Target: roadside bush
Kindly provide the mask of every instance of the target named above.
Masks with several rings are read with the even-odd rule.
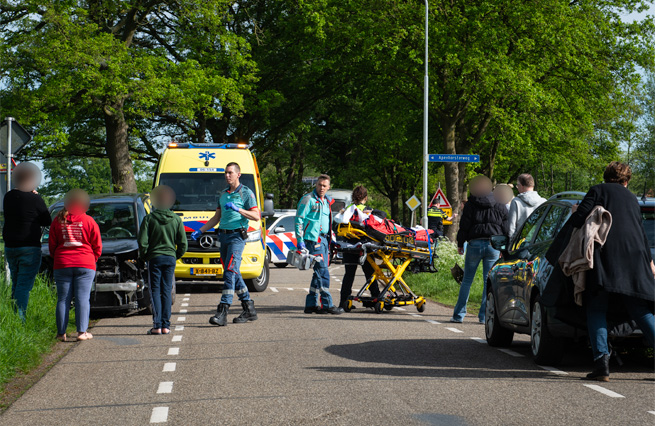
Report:
[[[11,286],[7,285],[4,279],[0,279],[0,388],[4,388],[5,384],[18,372],[26,372],[39,365],[42,355],[49,352],[56,341],[55,307],[57,299],[56,290],[49,281],[39,275],[30,294],[26,323],[22,322],[15,310],[11,298]],[[74,315],[72,311],[70,324],[74,324]]]
[[[448,306],[455,306],[459,292],[459,284],[453,279],[450,269],[457,263],[460,267],[464,268],[464,256],[457,254],[457,245],[449,241],[445,240],[439,243],[437,250],[438,260],[437,265],[438,273],[421,273],[417,274],[405,273],[403,277],[413,291],[418,294]],[[480,265],[472,286],[467,309],[468,313],[472,315],[476,315],[481,303],[483,286],[482,279],[482,267]]]

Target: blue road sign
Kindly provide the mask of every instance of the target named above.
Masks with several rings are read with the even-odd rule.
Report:
[[[449,154],[429,154],[428,159],[429,162],[456,162],[477,163],[481,160],[479,155],[471,155]]]

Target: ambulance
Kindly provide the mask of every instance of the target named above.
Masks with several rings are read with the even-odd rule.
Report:
[[[191,240],[190,234],[201,227],[215,214],[221,191],[228,186],[224,176],[225,166],[230,162],[235,162],[239,164],[241,171],[240,183],[252,190],[262,213],[262,219],[249,222],[246,242],[241,265],[241,274],[250,291],[259,292],[267,289],[269,278],[269,261],[266,248],[265,218],[274,215],[272,195],[263,193],[260,174],[254,154],[249,150],[247,144],[208,144],[172,143],[163,151],[157,166],[154,185],[167,185],[173,188],[176,194],[176,200],[173,210],[181,217],[184,224],[189,246],[187,253],[176,263],[175,276],[178,281],[185,280],[196,282],[222,280],[223,274],[217,228],[204,233],[198,241]]]

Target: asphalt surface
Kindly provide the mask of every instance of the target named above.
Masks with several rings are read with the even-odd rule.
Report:
[[[476,323],[477,315],[469,316],[463,324],[449,325],[451,310],[430,302],[422,315],[410,308],[377,314],[361,307],[343,316],[307,315],[302,312],[311,272],[272,268],[270,288],[254,296],[260,320],[239,326],[230,321],[241,309],[233,305],[227,327],[218,328],[207,324],[220,296],[216,293],[204,292],[193,286],[180,287],[173,310],[171,336],[145,336],[151,323],[148,316],[104,318],[93,328],[94,340],[77,344],[69,353],[0,417],[0,425],[144,425],[154,423],[177,425],[397,425],[555,425],[655,425],[655,375],[648,359],[628,358],[622,368],[614,365],[610,383],[601,383],[580,380],[591,369],[586,350],[573,352],[558,369],[536,366],[529,356],[528,337],[519,335],[510,349],[502,351],[486,345],[483,326]],[[333,277],[341,278],[344,267],[332,266]]]

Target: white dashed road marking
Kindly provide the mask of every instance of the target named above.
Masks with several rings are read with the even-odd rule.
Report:
[[[440,322],[433,320],[425,320],[429,323],[437,325],[441,324]]]
[[[401,311],[406,311],[406,309],[398,307],[397,307],[394,309]]]
[[[500,351],[514,357],[522,357],[525,356],[521,354],[516,352],[509,349],[501,348],[496,348]]]
[[[309,289],[307,288],[303,289],[308,293],[309,293]]]
[[[182,303],[181,306],[183,307],[187,307],[190,305],[187,303]]]
[[[181,314],[185,314],[189,311],[186,309],[182,309],[178,312]]]
[[[547,371],[551,372],[555,374],[562,375],[568,375],[568,373],[553,367],[547,366],[537,365],[541,368]]]
[[[418,317],[420,318],[423,316],[419,314],[409,314],[414,317]]]
[[[186,296],[183,300],[183,302],[188,302],[189,300],[188,296],[187,298]]]
[[[292,291],[295,289],[293,288],[287,288],[287,290]]]
[[[186,293],[186,294],[183,295],[185,296],[191,296],[191,294],[190,293]]]
[[[160,382],[158,387],[157,394],[170,393],[172,393],[173,383],[172,381],[168,381],[164,382]]]
[[[479,343],[487,343],[486,340],[478,337],[471,337],[469,338]]]
[[[175,335],[177,336],[173,336],[171,341],[174,342],[179,342],[181,341],[183,336],[181,335]]]
[[[279,291],[278,289],[274,287],[270,287],[271,291],[275,293],[278,293]]]
[[[151,414],[150,423],[163,423],[167,422],[169,408],[167,407],[154,407]]]
[[[655,415],[655,411],[648,411],[648,413]]]
[[[174,372],[176,369],[176,363],[172,362],[170,363],[165,363],[162,371],[165,372]]]
[[[168,355],[179,355],[179,347],[173,347],[168,349]]]
[[[175,327],[175,331],[182,331],[184,330],[184,326],[182,325],[176,325]]]
[[[178,322],[182,322],[186,321],[186,317],[178,317],[177,320]]]
[[[617,393],[598,385],[588,384],[584,384],[584,386],[591,389],[613,398],[626,398],[622,395]]]
[[[453,327],[446,327],[447,330],[457,333],[463,333],[463,331]]]

